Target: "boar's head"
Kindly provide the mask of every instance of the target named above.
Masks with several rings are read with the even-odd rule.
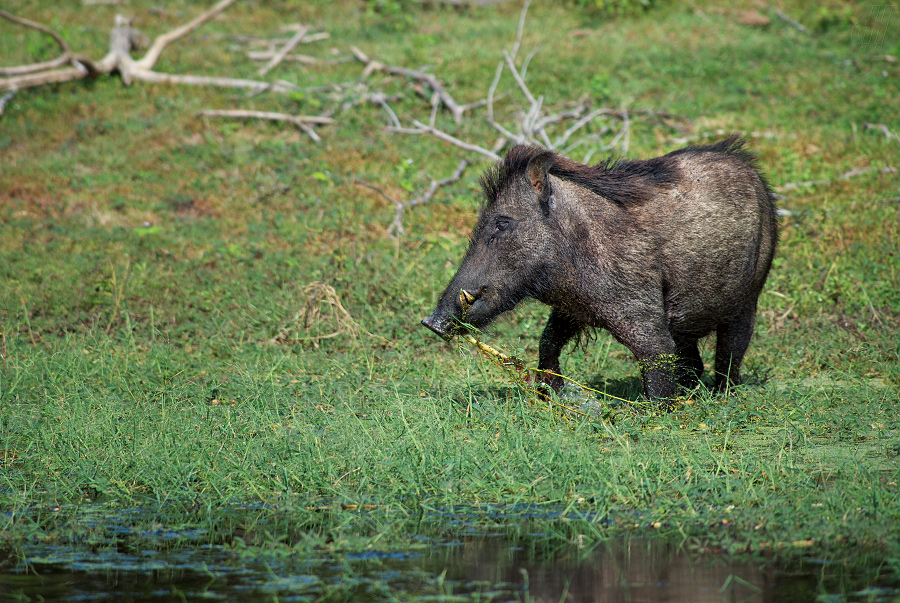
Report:
[[[556,157],[552,152],[530,147],[515,147],[509,151],[504,159],[485,173],[480,181],[487,201],[479,217],[461,266],[442,295],[434,312],[421,323],[448,341],[463,329],[465,324],[481,329],[503,312],[510,310],[527,297],[539,297],[546,279],[548,262],[552,262],[558,238],[556,224],[557,195],[550,181],[549,171]]]

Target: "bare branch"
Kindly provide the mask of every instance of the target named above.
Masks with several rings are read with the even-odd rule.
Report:
[[[568,141],[570,137],[583,127],[601,115],[609,114],[610,110],[603,108],[597,109],[578,119],[583,111],[585,106],[581,105],[576,109],[566,114],[560,114],[561,118],[574,118],[578,120],[564,132],[555,142],[555,147],[559,148],[565,145]]]
[[[372,190],[380,194],[383,198],[392,203],[399,206],[403,203],[387,195],[384,190],[377,186],[373,184],[359,178],[355,178],[354,182]]]
[[[386,194],[382,188],[356,177],[355,182],[378,193],[385,199],[395,205],[395,217],[387,230],[389,235],[393,237],[402,236],[405,232],[402,221],[405,209],[430,202],[439,189],[459,180],[462,176],[465,170],[472,162],[467,159],[461,159],[453,173],[449,176],[440,180],[431,179],[429,186],[423,194],[406,202],[402,202]]]
[[[291,39],[288,37],[263,37],[241,34],[213,34],[212,37],[220,39],[227,39],[239,43],[247,44],[253,47],[267,47],[268,51],[274,54],[274,49],[280,44],[286,43]],[[310,44],[314,42],[323,40],[331,37],[328,32],[317,32],[315,33],[308,33],[301,42],[303,44]]]
[[[178,28],[156,38],[150,48],[141,60],[137,62],[136,67],[140,69],[152,69],[164,48],[169,44],[179,39],[188,35],[222,12],[238,0],[221,0],[221,1],[188,23]]]
[[[879,173],[893,174],[898,172],[897,168],[891,166],[879,167],[868,166],[870,167],[860,167],[854,168],[838,176],[835,180],[846,180],[857,176],[875,171]],[[803,187],[809,187],[832,184],[833,180],[825,179],[820,180],[786,183],[775,188],[778,192],[782,192]]]
[[[804,26],[790,17],[780,10],[776,8],[774,12],[777,16],[790,25],[800,31],[806,34],[811,32]]]
[[[462,176],[465,170],[472,162],[467,159],[461,159],[453,173],[448,177],[441,180],[436,180],[432,179],[427,190],[421,196],[401,204],[398,204],[395,219],[389,227],[388,232],[395,232],[397,236],[401,236],[405,233],[402,223],[403,213],[405,209],[418,205],[430,202],[439,188],[450,184],[459,180]]]
[[[286,56],[301,42],[309,30],[309,26],[302,26],[291,39],[279,49],[265,66],[258,70],[257,74],[261,76],[266,74],[281,63]]]
[[[874,171],[889,174],[897,173],[897,169],[890,166],[883,167],[860,167],[854,168],[838,176],[838,179],[848,179],[860,175]]]
[[[510,54],[514,58],[515,58],[521,44],[527,13],[531,0],[525,0],[522,8],[520,14],[516,38],[513,48]]]
[[[509,68],[520,89],[523,93],[528,101],[533,105],[537,102],[533,95],[527,87],[524,81],[515,66],[512,57],[508,51],[504,51],[504,57]]]
[[[71,67],[46,71],[13,77],[0,79],[0,92],[23,89],[40,86],[48,84],[59,83],[81,79],[87,77],[88,71],[79,65],[79,67]]]
[[[504,68],[504,61],[498,62],[494,78],[488,91],[486,99],[487,113],[487,119],[490,125],[500,132],[504,137],[518,141],[521,137],[517,136],[510,132],[496,121],[494,117],[494,96]]]
[[[421,71],[388,65],[372,59],[355,46],[349,48],[356,58],[366,66],[363,73],[363,78],[367,78],[373,71],[382,71],[386,73],[402,76],[419,81],[427,85],[440,97],[441,101],[451,113],[456,123],[461,123],[462,118],[465,108],[457,103],[445,88],[434,75]]]
[[[190,22],[166,34],[159,36],[143,58],[136,62],[129,53],[143,35],[131,26],[131,21],[120,15],[116,16],[115,25],[110,36],[110,49],[106,56],[96,63],[86,58],[77,55],[69,57],[74,64],[71,68],[47,70],[0,80],[0,92],[4,91],[70,81],[118,71],[124,84],[128,85],[134,80],[156,83],[203,85],[237,88],[248,88],[254,91],[286,92],[296,90],[295,86],[282,82],[272,83],[242,79],[157,73],[150,70],[165,46],[170,43],[189,34],[238,0],[223,0]],[[22,20],[14,17],[17,23]]]
[[[309,65],[331,65],[345,63],[354,61],[355,57],[349,56],[338,57],[331,59],[321,59],[308,55],[295,53],[286,55],[283,59],[283,62],[297,62]],[[256,61],[269,61],[275,56],[275,52],[271,51],[247,51],[247,57]]]
[[[329,124],[334,123],[335,119],[325,116],[300,116],[274,112],[270,112],[243,110],[202,110],[198,114],[211,117],[221,117],[236,118],[257,119],[277,121],[285,121],[297,124]]]
[[[461,140],[443,131],[415,120],[413,123],[416,127],[415,129],[405,128],[388,128],[388,131],[410,134],[430,134],[438,138],[463,149],[481,154],[495,161],[500,159],[499,155],[495,152],[484,148]]]
[[[245,110],[203,110],[197,113],[207,117],[216,117],[246,119],[257,119],[273,121],[282,121],[292,123],[305,132],[315,141],[319,142],[321,139],[309,124],[329,124],[335,122],[332,118],[325,116],[298,116],[274,112],[251,111]]]
[[[250,89],[256,92],[271,92],[284,93],[301,89],[287,82],[281,81],[270,83],[254,80],[209,76],[170,74],[140,70],[131,73],[132,79],[144,82],[189,85],[196,85],[232,88],[243,88]]]
[[[438,109],[440,104],[439,101],[439,96],[436,94],[434,94],[431,99],[432,109],[429,120],[429,127],[434,128],[436,122]]]
[[[381,106],[388,114],[393,126],[397,127],[401,127],[400,122],[396,114],[389,105],[386,98],[380,98],[385,96],[383,94],[378,98],[372,100]]]
[[[520,70],[521,75],[524,81],[528,67],[531,61],[535,57],[542,47],[538,46],[531,51],[526,57]]]
[[[886,124],[880,123],[865,123],[864,126],[865,129],[872,129],[880,131],[884,134],[887,140],[895,139],[896,140],[900,140],[900,137],[896,134],[890,131]]]
[[[0,98],[0,116],[2,116],[8,103],[15,97],[16,91],[13,90],[6,93]]]
[[[35,64],[4,68],[0,68],[0,76],[5,77],[11,76],[24,75],[55,68],[71,63],[73,59],[73,54],[70,46],[66,40],[53,30],[43,25],[15,15],[0,9],[0,17],[17,24],[37,30],[48,35],[53,38],[62,51],[62,55],[56,59]]]

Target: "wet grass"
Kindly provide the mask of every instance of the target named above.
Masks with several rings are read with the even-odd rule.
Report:
[[[442,344],[419,325],[460,260],[478,204],[477,167],[426,205],[407,211],[400,240],[386,236],[394,207],[354,179],[366,179],[401,199],[454,170],[458,153],[435,139],[385,134],[385,113],[365,105],[340,114],[318,145],[278,124],[206,122],[194,115],[201,108],[240,108],[314,113],[343,103],[328,92],[276,96],[122,83],[105,79],[19,92],[0,119],[0,501],[0,532],[9,551],[38,539],[89,547],[91,532],[78,521],[79,508],[96,501],[117,508],[177,509],[173,525],[206,527],[206,543],[287,551],[303,539],[346,552],[405,546],[433,510],[462,505],[535,505],[569,517],[544,526],[558,542],[598,542],[633,530],[657,533],[700,551],[885,561],[877,581],[897,581],[900,519],[898,398],[900,394],[900,206],[897,174],[877,172],[784,191],[781,247],[766,290],[746,367],[747,385],[725,398],[702,391],[668,415],[643,404],[603,403],[597,416],[567,418],[529,398],[474,352]],[[528,69],[529,85],[553,107],[588,94],[598,105],[675,112],[694,120],[690,133],[663,122],[633,120],[629,156],[648,156],[673,149],[685,134],[713,141],[717,130],[757,132],[752,142],[773,185],[834,178],[856,167],[900,167],[900,142],[864,125],[879,122],[900,133],[892,100],[898,93],[897,18],[877,49],[857,45],[854,22],[867,23],[868,7],[839,3],[820,10],[793,5],[784,9],[815,31],[805,36],[776,18],[764,29],[742,25],[733,11],[672,6],[617,20],[584,10],[535,3],[522,49],[541,48]],[[236,5],[194,40],[165,51],[159,70],[253,77],[255,68],[227,34],[276,35],[278,23],[302,20],[330,31],[332,38],[307,50],[326,58],[353,43],[378,58],[412,67],[430,64],[462,103],[484,96],[500,53],[514,39],[518,6],[466,10],[414,9],[412,22],[337,2],[319,5]],[[609,335],[568,354],[566,373],[616,397],[638,399],[637,364]],[[53,24],[77,47],[100,55],[115,8],[92,6],[90,15],[51,4],[14,3],[7,10]],[[546,310],[532,303],[494,327],[490,342],[533,361]],[[6,64],[49,58],[39,36],[0,22],[0,55]],[[304,87],[359,79],[358,64],[303,68],[286,63],[277,74]],[[401,117],[428,118],[429,106],[402,80],[374,76],[368,85],[404,96],[392,105]],[[152,34],[196,14],[190,2],[158,12],[150,2],[129,6]],[[438,124],[457,135],[490,146],[493,135],[479,113],[458,126],[442,114]],[[332,287],[345,314],[306,287],[317,281]],[[257,505],[253,515],[233,511],[235,505]]]

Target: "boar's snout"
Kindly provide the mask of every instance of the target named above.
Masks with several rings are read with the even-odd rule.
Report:
[[[435,311],[428,317],[421,321],[421,324],[428,328],[447,341],[451,340],[460,330],[461,326],[457,314],[466,315],[469,310],[482,296],[487,287],[483,287],[474,293],[464,289],[460,289],[457,297],[445,294]]]
[[[432,315],[422,320],[421,324],[428,328],[441,337],[448,341],[452,339],[454,335],[453,329],[452,320],[447,320],[448,317],[444,316],[438,316],[438,312],[436,310]]]

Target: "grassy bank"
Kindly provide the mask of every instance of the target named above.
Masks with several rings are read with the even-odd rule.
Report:
[[[403,237],[388,236],[395,206],[358,179],[404,201],[454,170],[462,151],[431,137],[385,133],[386,113],[376,104],[341,107],[367,91],[384,90],[404,123],[428,118],[430,107],[405,79],[377,74],[344,96],[319,86],[360,80],[360,64],[282,65],[277,74],[310,90],[277,95],[119,82],[113,77],[18,92],[0,119],[0,506],[0,531],[11,544],[37,536],[58,537],[73,506],[90,499],[118,505],[178,505],[188,522],[210,523],[227,504],[264,502],[250,524],[264,523],[270,508],[292,508],[291,521],[273,529],[366,546],[408,533],[428,510],[459,504],[538,504],[576,517],[553,528],[563,538],[601,539],[634,528],[660,531],[711,549],[731,552],[810,549],[825,558],[859,549],[899,559],[900,357],[900,239],[898,175],[880,168],[900,166],[900,141],[870,123],[897,134],[898,22],[888,23],[881,47],[861,47],[855,23],[867,24],[868,7],[849,4],[788,11],[812,29],[803,34],[773,14],[769,26],[748,26],[739,11],[670,6],[612,21],[604,14],[536,2],[526,24],[522,53],[540,47],[527,69],[529,86],[557,108],[585,96],[599,106],[676,114],[687,120],[633,119],[627,155],[647,157],[734,131],[747,132],[773,185],[814,182],[782,189],[782,238],[746,364],[747,385],[724,399],[701,392],[666,416],[640,404],[603,403],[598,416],[566,418],[530,399],[473,351],[444,345],[419,325],[456,268],[477,210],[479,163],[428,203],[406,211]],[[519,6],[461,10],[414,8],[409,19],[349,3],[288,5],[244,3],[162,55],[159,70],[255,77],[237,35],[275,36],[279,23],[304,21],[332,34],[307,51],[324,59],[347,55],[349,44],[394,65],[431,67],[462,103],[484,97],[502,52],[515,38]],[[569,355],[565,372],[601,391],[634,401],[640,392],[636,362],[605,333]],[[77,48],[101,55],[115,8],[57,10],[52,3],[14,3],[8,10],[53,25]],[[320,144],[282,124],[204,120],[195,115],[203,108],[238,108],[311,114],[334,108],[336,123],[319,129]],[[490,341],[533,360],[546,310],[532,303],[494,328]],[[0,22],[0,56],[6,64],[47,59],[56,51],[43,37]],[[130,6],[152,36],[197,14],[192,2],[154,12],[152,2]],[[441,112],[436,123],[456,136],[490,147],[494,136],[481,108],[458,124]],[[508,101],[499,117],[512,120],[518,107]],[[223,541],[235,535],[231,525],[212,532]],[[840,179],[856,167],[875,169]]]

